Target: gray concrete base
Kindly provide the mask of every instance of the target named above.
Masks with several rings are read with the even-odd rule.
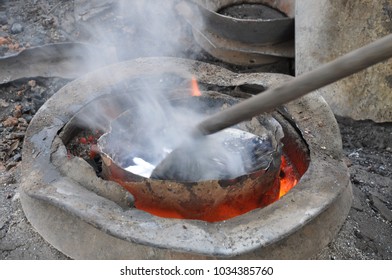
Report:
[[[237,259],[307,259],[312,257],[322,248],[332,240],[347,216],[352,199],[348,170],[343,161],[341,137],[335,118],[328,106],[317,92],[289,103],[282,109],[295,124],[308,148],[310,161],[307,170],[294,188],[279,200],[264,208],[255,210],[226,221],[213,223],[195,220],[171,219],[160,218],[134,208],[124,207],[122,199],[112,199],[111,194],[104,191],[108,187],[123,196],[121,186],[88,175],[81,177],[67,175],[67,158],[65,148],[58,144],[58,135],[75,114],[99,98],[107,96],[116,97],[110,90],[117,84],[133,77],[140,77],[169,72],[184,78],[194,76],[201,82],[222,86],[260,83],[265,89],[292,78],[284,75],[260,73],[248,74],[237,74],[210,64],[175,58],[145,58],[106,67],[72,82],[63,88],[44,104],[31,122],[26,134],[23,151],[21,203],[29,221],[46,240],[62,252],[75,259],[201,259],[206,258]]]
[[[22,192],[21,199],[26,216],[35,229],[54,247],[73,259],[214,259],[214,256],[199,255],[143,245],[123,240],[110,235],[54,206],[39,200],[34,199]],[[309,223],[291,235],[274,244],[237,256],[230,257],[234,259],[308,259],[313,257],[323,249],[336,235],[346,218],[352,202],[352,190],[350,182],[336,200],[326,211]]]

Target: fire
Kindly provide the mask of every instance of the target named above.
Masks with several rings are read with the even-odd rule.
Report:
[[[300,176],[298,172],[292,164],[288,162],[288,160],[285,156],[281,156],[281,161],[280,174],[278,183],[276,184],[269,190],[264,194],[261,200],[261,206],[259,207],[264,207],[278,200],[283,196],[296,185]]]
[[[288,191],[296,185],[298,181],[298,177],[299,177],[296,171],[294,170],[293,166],[287,163],[287,159],[283,156],[282,157],[281,173],[280,180],[280,185],[279,198],[280,198],[285,195]]]
[[[202,95],[198,85],[197,80],[193,77],[192,76],[191,82],[192,96],[200,96]]]

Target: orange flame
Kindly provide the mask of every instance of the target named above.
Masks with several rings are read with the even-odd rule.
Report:
[[[198,85],[197,80],[193,77],[192,76],[191,82],[192,96],[200,96],[202,95]]]
[[[294,169],[292,165],[287,163],[287,159],[283,156],[282,155],[281,175],[280,181],[280,185],[279,198],[280,198],[285,195],[288,191],[296,185],[298,181],[298,177],[299,177],[297,173]]]

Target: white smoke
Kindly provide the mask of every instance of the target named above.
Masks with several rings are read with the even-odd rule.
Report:
[[[173,150],[187,143],[192,145],[185,145],[190,151],[185,153],[187,162],[182,166],[175,166],[179,169],[184,168],[181,173],[197,173],[196,176],[185,176],[186,178],[211,179],[231,178],[241,175],[245,172],[243,155],[222,144],[226,140],[219,135],[206,137],[202,145],[193,142],[191,131],[205,116],[202,112],[196,112],[190,108],[174,106],[167,99],[168,94],[167,90],[171,85],[166,84],[165,79],[158,79],[154,81],[143,81],[134,89],[129,89],[129,96],[122,101],[129,104],[129,113],[132,117],[128,121],[112,123],[111,132],[105,136],[105,140],[101,142],[106,153],[123,168],[143,176],[148,176],[161,161]],[[84,29],[94,43],[107,48],[108,52],[117,54],[119,60],[150,56],[186,56],[189,46],[189,39],[184,32],[189,31],[186,23],[177,12],[175,8],[176,1],[140,0],[132,1],[109,1],[111,9],[107,22],[114,23],[114,26],[107,26],[104,21],[102,25],[89,19],[84,25]],[[80,117],[89,126],[97,127],[98,123],[106,123],[110,116],[105,116],[106,109],[103,101]],[[197,162],[197,166],[193,166],[193,162]]]

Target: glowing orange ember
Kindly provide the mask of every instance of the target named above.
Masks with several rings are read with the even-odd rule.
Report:
[[[279,198],[283,196],[292,188],[297,184],[299,176],[298,174],[299,173],[294,170],[293,165],[287,164],[287,160],[283,155],[282,157],[281,172]]]
[[[200,96],[202,95],[198,85],[197,80],[193,77],[191,80],[191,86],[192,92],[192,96]]]

